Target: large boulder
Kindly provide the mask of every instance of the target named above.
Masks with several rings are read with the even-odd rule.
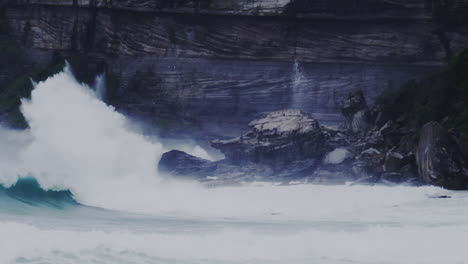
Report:
[[[399,172],[402,167],[406,165],[407,161],[407,160],[404,155],[394,151],[390,151],[385,154],[385,160],[383,166],[383,170],[387,173],[394,173]]]
[[[379,131],[383,138],[386,146],[391,147],[395,146],[401,140],[402,134],[400,130],[400,125],[396,122],[392,120],[389,120],[381,127]]]
[[[416,152],[416,158],[419,170],[419,177],[422,182],[428,184],[432,184],[450,189],[468,189],[468,163],[466,158],[463,154],[457,141],[450,135],[446,129],[436,122],[430,122],[422,127],[419,143]]]
[[[252,121],[248,126],[252,129],[243,136],[228,140],[216,140],[212,141],[212,146],[224,153],[227,159],[239,164],[246,162],[250,162],[260,164],[266,164],[275,167],[279,167],[283,168],[286,164],[296,161],[315,159],[321,159],[326,151],[326,147],[325,136],[318,122],[311,118],[311,116],[299,110],[292,109],[279,111],[269,113],[262,118]]]

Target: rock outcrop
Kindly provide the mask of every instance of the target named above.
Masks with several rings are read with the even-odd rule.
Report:
[[[337,184],[352,181],[360,183],[407,184],[431,184],[450,189],[468,189],[468,162],[456,139],[437,122],[430,122],[423,127],[420,132],[407,128],[402,121],[389,121],[382,127],[376,127],[364,134],[357,134],[352,131],[328,128],[320,125],[306,113],[292,109],[267,113],[263,118],[252,121],[249,125],[251,130],[243,136],[228,140],[213,140],[212,145],[223,152],[226,156],[225,160],[214,162],[203,160],[178,151],[172,151],[164,154],[159,169],[177,176],[196,178],[206,182],[224,184],[242,181],[265,180],[284,182],[300,179],[313,183]],[[383,140],[390,135],[393,140]]]
[[[355,92],[352,92],[346,96],[343,100],[340,105],[341,111],[346,120],[346,125],[349,130],[354,133],[364,133],[368,131],[371,125],[369,122],[369,112],[367,104],[363,92],[360,90]]]
[[[164,154],[158,169],[176,176],[195,178],[204,181],[213,182],[210,178],[220,182],[233,182],[259,180],[268,180],[284,182],[301,179],[316,183],[340,183],[366,178],[374,182],[384,181],[389,182],[403,182],[415,176],[411,172],[412,160],[406,156],[386,147],[382,140],[370,144],[379,130],[369,132],[367,136],[357,135],[351,131],[330,128],[322,126],[308,114],[299,110],[290,109],[268,113],[260,119],[253,120],[249,125],[251,130],[242,136],[233,139],[212,141],[212,146],[220,150],[226,156],[225,160],[214,162],[200,159],[179,151],[172,151]]]
[[[304,178],[312,176],[316,168],[321,164],[328,147],[323,129],[318,123],[307,114],[298,110],[290,109],[288,110],[278,111],[267,114],[262,118],[252,121],[249,125],[251,130],[243,136],[228,140],[213,140],[212,146],[222,151],[227,159],[220,161],[212,162],[197,158],[179,151],[172,151],[164,154],[159,164],[159,170],[177,176],[197,178],[206,181],[213,179],[224,182],[262,180],[287,181]],[[328,163],[340,163],[349,158],[349,153],[336,150],[335,155],[330,153]]]
[[[287,163],[309,159],[320,159],[323,155],[325,151],[325,137],[318,122],[309,115],[299,110],[290,109],[270,113],[259,119],[252,121],[249,125],[251,130],[243,136],[228,140],[216,140],[212,141],[212,146],[220,150],[226,157],[234,162],[250,162],[275,166],[282,166]]]
[[[416,157],[419,169],[419,175],[422,181],[427,184],[432,184],[444,187],[450,189],[468,189],[468,163],[459,146],[455,139],[437,122],[430,122],[422,127],[419,143],[417,148]]]

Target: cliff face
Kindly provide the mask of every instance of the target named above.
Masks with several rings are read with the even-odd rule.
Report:
[[[288,108],[298,108],[310,113],[324,123],[342,122],[337,103],[351,91],[362,90],[370,103],[382,92],[396,88],[404,81],[425,76],[468,45],[468,25],[463,19],[467,13],[467,1],[452,1],[442,14],[437,14],[437,1],[351,1],[249,0],[237,1],[215,0],[174,1],[114,0],[74,0],[57,2],[49,0],[12,1],[4,7],[4,18],[9,31],[23,48],[23,64],[31,66],[46,64],[54,54],[60,53],[71,61],[78,76],[90,82],[94,73],[106,71],[110,87],[109,100],[124,112],[152,121],[182,120],[212,135],[237,135],[246,123],[264,112]]]
[[[145,12],[158,12],[162,11],[180,13],[215,14],[228,14],[262,16],[277,16],[281,15],[305,17],[338,17],[371,18],[399,18],[422,19],[431,19],[434,13],[443,13],[457,19],[465,19],[464,14],[468,7],[467,0],[454,0],[450,1],[432,0],[318,0],[63,0],[59,1],[51,0],[1,0],[5,2],[10,2],[22,5],[49,5],[56,6],[93,7],[130,10]]]

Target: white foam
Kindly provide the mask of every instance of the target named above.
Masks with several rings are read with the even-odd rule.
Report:
[[[10,223],[0,223],[0,237],[9,237],[8,241],[2,239],[0,245],[2,249],[0,256],[0,263],[159,263],[336,263],[412,263],[438,264],[443,263],[465,263],[468,258],[466,247],[467,225],[444,227],[372,227],[362,231],[351,232],[327,231],[312,229],[295,232],[263,232],[234,229],[200,233],[156,233],[152,232],[134,233],[127,231],[103,232],[98,231],[86,232],[51,230],[42,230],[29,225]]]

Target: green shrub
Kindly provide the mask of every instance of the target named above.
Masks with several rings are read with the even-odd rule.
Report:
[[[0,36],[0,55],[9,54],[17,54],[19,51],[17,43],[13,40],[9,38],[3,37]]]
[[[383,106],[383,112],[386,119],[396,119],[404,114],[408,115],[406,121],[409,127],[417,128],[430,121],[440,121],[445,119],[447,127],[456,128],[462,135],[463,139],[468,140],[468,49],[466,49],[446,67],[426,80],[418,82],[412,80],[403,85],[400,89],[393,93],[387,94],[379,98],[377,102]]]

